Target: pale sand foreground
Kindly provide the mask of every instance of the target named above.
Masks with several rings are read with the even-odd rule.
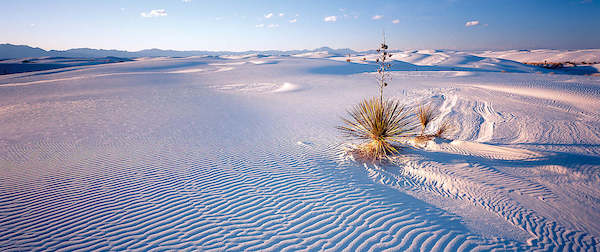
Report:
[[[343,152],[347,143],[335,129],[346,109],[364,97],[377,94],[372,62],[347,63],[338,58],[268,57],[157,59],[76,68],[71,71],[26,73],[0,76],[0,249],[5,250],[165,250],[169,249],[234,250],[449,250],[492,249],[507,250],[600,250],[600,77],[538,74],[539,69],[511,61],[462,55],[421,54],[398,55],[393,80],[385,95],[400,99],[413,106],[427,100],[440,106],[442,118],[454,120],[457,129],[451,140],[437,140],[417,149],[406,148],[399,166],[379,167],[355,162]]]

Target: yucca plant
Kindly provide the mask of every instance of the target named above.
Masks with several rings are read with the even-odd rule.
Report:
[[[416,127],[410,117],[409,110],[397,100],[382,100],[378,97],[369,98],[364,100],[348,111],[349,118],[342,118],[345,125],[337,127],[345,136],[356,139],[366,141],[357,147],[357,152],[362,158],[374,161],[387,159],[390,154],[396,154],[400,151],[398,145],[401,139],[411,135]]]
[[[416,127],[410,117],[408,109],[402,104],[398,100],[384,99],[383,94],[383,90],[391,79],[390,71],[392,66],[389,62],[392,55],[388,51],[388,46],[385,41],[385,33],[383,37],[383,42],[377,50],[378,55],[376,62],[378,66],[377,71],[377,81],[379,89],[379,96],[364,100],[348,111],[349,118],[342,118],[345,125],[337,127],[345,136],[363,141],[356,150],[361,158],[373,161],[380,161],[384,159],[388,159],[390,154],[397,154],[399,151],[399,145],[401,138],[410,136]]]

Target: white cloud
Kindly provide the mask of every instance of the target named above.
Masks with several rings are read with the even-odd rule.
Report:
[[[326,22],[333,22],[337,21],[337,17],[335,16],[327,16],[329,17],[325,17],[324,20]]]
[[[182,2],[187,3],[192,2],[192,0],[182,0]]]
[[[384,17],[382,16],[384,15],[376,15],[371,18],[374,20],[378,20]]]
[[[273,13],[269,13],[263,16],[268,19],[272,17],[273,15]]]
[[[254,26],[257,28],[263,28],[264,26],[264,24],[258,24]]]
[[[279,13],[278,16],[280,17],[282,17],[286,14],[282,13]]]
[[[269,23],[268,28],[275,28],[279,27],[279,24],[270,24]]]
[[[469,21],[465,23],[466,28],[467,27],[479,25],[479,21],[477,20],[472,20],[474,21]]]
[[[400,21],[399,19],[396,19],[392,21],[393,24],[397,24],[401,22]]]
[[[149,12],[142,12],[140,15],[143,17],[147,18],[154,17],[167,16],[167,12],[163,9],[155,9],[157,10],[152,10]]]
[[[297,21],[297,19],[293,19],[288,21],[290,22],[288,23],[296,23]]]

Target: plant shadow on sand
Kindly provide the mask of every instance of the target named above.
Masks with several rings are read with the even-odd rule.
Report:
[[[370,206],[363,209],[355,208],[356,213],[348,217],[364,219],[361,225],[368,225],[371,229],[363,231],[373,235],[362,235],[349,244],[343,244],[343,247],[351,251],[355,251],[359,248],[372,246],[375,251],[390,249],[394,251],[430,251],[434,250],[455,251],[460,250],[466,247],[475,248],[480,247],[511,248],[515,250],[520,250],[530,248],[526,243],[509,238],[491,238],[479,235],[467,227],[463,218],[453,213],[449,212],[406,193],[385,185],[373,182],[368,170],[364,169],[362,162],[344,162],[335,161],[321,154],[333,150],[328,148],[316,156],[320,158],[313,159],[321,169],[331,176],[335,176],[339,182],[344,181],[356,190],[362,191],[363,189],[368,191],[367,201],[362,203],[366,203]],[[310,145],[311,149],[320,149],[318,145]],[[375,207],[377,212],[372,212],[371,207]],[[326,171],[330,169],[338,170],[331,172]],[[395,206],[391,210],[388,206]],[[342,190],[337,193],[344,194]],[[383,167],[391,167],[390,164]],[[366,243],[371,245],[365,247]],[[338,171],[343,168],[343,172]],[[373,206],[373,201],[377,202]]]
[[[510,153],[505,156],[485,156],[491,153],[458,153],[441,150],[428,150],[420,148],[406,148],[394,163],[373,167],[363,164],[364,168],[373,182],[404,190],[420,192],[429,192],[442,198],[465,200],[473,203],[505,220],[507,224],[529,233],[532,244],[528,242],[519,249],[563,247],[568,244],[573,250],[594,248],[600,244],[600,240],[593,236],[599,226],[591,222],[584,227],[572,229],[564,227],[552,217],[552,211],[544,214],[538,213],[522,200],[539,202],[539,204],[551,206],[560,202],[562,197],[572,197],[557,193],[552,190],[562,184],[583,183],[600,178],[600,157],[560,152],[536,152],[537,156],[510,157]],[[576,214],[585,209],[576,208],[566,214]],[[511,148],[502,146],[490,145],[489,149],[500,148]],[[441,140],[441,144],[448,144],[453,141]],[[579,197],[585,200],[586,195],[575,194]],[[548,232],[555,234],[549,238]]]
[[[563,166],[575,172],[579,172],[578,168],[588,165],[594,165],[600,167],[600,157],[588,155],[554,151],[539,151],[542,155],[536,157],[532,157],[520,159],[506,159],[486,157],[466,154],[453,153],[438,151],[429,151],[421,149],[409,149],[406,154],[416,154],[435,162],[444,163],[472,163],[498,165],[498,166],[518,168],[526,168],[553,165],[558,165]],[[600,145],[580,144],[517,144],[521,145],[567,146],[599,147]],[[491,146],[502,147],[502,145],[493,145]],[[594,172],[600,173],[600,169]],[[443,140],[449,142],[448,140]]]
[[[576,147],[595,148],[600,148],[600,144],[572,144],[554,143],[518,143],[514,145],[533,146],[543,146],[562,147]]]
[[[490,171],[503,174],[514,175],[507,171],[497,167],[508,168],[519,173],[523,172],[527,173],[527,170],[536,169],[544,167],[561,167],[554,175],[563,176],[568,179],[576,178],[578,180],[585,180],[589,179],[600,178],[600,157],[596,156],[581,154],[556,151],[534,151],[537,155],[526,157],[511,157],[503,156],[495,157],[489,153],[482,154],[478,153],[461,153],[438,150],[428,150],[421,148],[405,148],[402,153],[404,156],[412,156],[417,159],[436,163],[443,165],[452,165],[467,164],[481,166]],[[546,144],[526,143],[517,145],[525,145],[564,146],[597,147],[600,145],[580,144]],[[483,145],[494,148],[508,148],[521,151],[530,151],[526,149],[514,148],[515,144],[508,145],[482,144]],[[453,141],[444,139],[436,139],[435,141],[451,145]],[[390,168],[399,164],[391,164]],[[542,173],[543,169],[537,171]]]

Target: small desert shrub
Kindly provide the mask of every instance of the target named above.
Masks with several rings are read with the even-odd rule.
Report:
[[[439,110],[435,108],[431,103],[427,105],[421,105],[415,110],[416,116],[421,127],[421,131],[419,135],[415,137],[416,142],[420,143],[428,141],[434,138],[446,138],[453,131],[454,127],[450,120],[446,119],[440,122],[437,129],[430,129],[430,125],[432,121],[436,120],[440,115]],[[425,134],[426,131],[433,132],[429,134]]]
[[[452,134],[451,133],[454,129],[454,127],[450,121],[446,119],[447,120],[442,121],[438,128],[434,134],[435,137],[442,138],[446,138],[448,134]]]
[[[388,155],[398,153],[398,144],[402,137],[410,136],[416,127],[410,117],[409,112],[398,100],[380,99],[380,97],[375,97],[364,100],[348,111],[349,118],[342,118],[345,125],[337,127],[345,136],[356,139],[366,141],[357,147],[357,152],[361,158],[373,161],[387,159]]]
[[[427,105],[422,105],[418,107],[416,111],[417,117],[421,126],[421,136],[424,136],[425,131],[430,123],[438,117],[438,113],[434,110],[433,106],[431,104]]]

